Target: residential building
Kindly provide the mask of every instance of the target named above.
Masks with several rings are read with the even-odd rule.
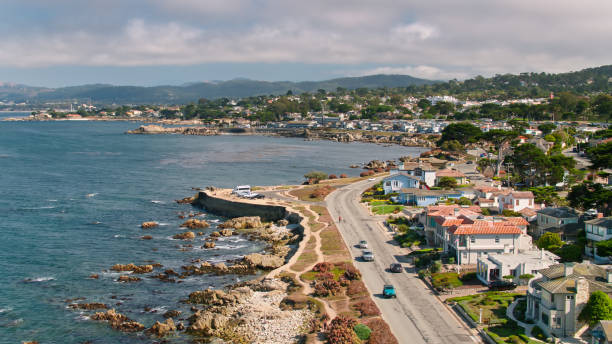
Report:
[[[448,190],[439,190],[417,189],[413,189],[405,188],[400,190],[398,202],[405,204],[416,206],[427,206],[437,204],[438,202],[445,201],[449,199],[459,199],[462,195],[460,191]]]
[[[612,271],[603,266],[595,265],[586,261],[579,264],[572,263],[558,264],[538,271],[538,276],[530,281],[526,296],[527,300],[526,318],[533,320],[548,336],[564,337],[573,336],[582,325],[577,318],[589,299],[590,294],[597,290],[612,295]]]
[[[594,344],[608,344],[612,343],[612,320],[600,320],[598,324],[591,331],[592,340],[591,343]]]
[[[601,217],[586,221],[585,222],[585,227],[587,243],[586,245],[585,252],[589,256],[594,258],[596,262],[605,262],[609,261],[609,257],[602,257],[597,254],[597,250],[596,246],[597,242],[612,239],[612,217]]]
[[[534,203],[534,194],[530,191],[514,191],[500,196],[499,201],[499,211],[500,213],[504,210],[508,209],[517,212],[525,208],[539,209],[540,205],[536,206]]]
[[[403,172],[401,172],[389,176],[383,179],[382,183],[385,195],[391,193],[397,193],[406,188],[419,188],[420,182],[419,178],[415,177]]]
[[[440,179],[444,177],[448,177],[453,178],[456,180],[458,185],[462,185],[467,184],[467,177],[461,172],[457,170],[451,169],[443,169],[445,170],[440,170],[436,172],[436,176],[435,185],[439,185]]]
[[[404,172],[410,175],[418,178],[421,182],[429,187],[435,186],[436,174],[436,169],[432,165],[428,163],[416,162],[403,162],[399,167],[401,172]]]
[[[516,254],[489,254],[478,257],[477,270],[477,276],[480,281],[486,284],[496,280],[500,280],[505,276],[514,276],[513,281],[517,284],[521,282],[519,276],[526,274],[537,275],[537,271],[558,263],[559,257],[548,251],[543,250],[533,250],[523,251]]]
[[[537,215],[536,230],[534,234],[539,237],[546,232],[554,232],[558,233],[562,236],[562,240],[564,240],[565,233],[564,229],[568,229],[569,233],[571,228],[574,231],[579,226],[578,223],[580,216],[573,208],[565,207],[556,207],[558,208],[548,207],[536,211]],[[573,224],[572,227],[568,225]]]

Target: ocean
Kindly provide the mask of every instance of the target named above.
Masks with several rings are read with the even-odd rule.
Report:
[[[117,274],[108,271],[113,264],[159,264],[177,271],[195,258],[215,262],[238,258],[245,254],[261,251],[266,245],[238,237],[222,238],[214,251],[198,249],[204,237],[198,237],[191,248],[184,249],[182,241],[171,239],[172,235],[185,231],[178,227],[184,220],[177,218],[180,212],[198,211],[187,205],[176,204],[174,200],[194,195],[193,187],[232,187],[239,184],[268,185],[302,183],[304,173],[314,170],[356,176],[361,170],[348,168],[351,164],[416,155],[425,149],[357,143],[344,144],[325,141],[305,141],[301,139],[254,136],[233,136],[125,135],[124,131],[138,127],[140,123],[120,122],[61,121],[57,122],[0,122],[0,286],[0,344],[34,340],[45,343],[148,343],[152,340],[144,334],[126,334],[112,330],[107,324],[91,321],[82,313],[69,309],[67,299],[84,298],[83,302],[102,302],[149,327],[168,310],[182,310],[188,316],[188,307],[180,302],[192,291],[209,288],[220,288],[249,276],[193,276],[180,283],[167,283],[144,277],[140,283],[116,283]],[[139,227],[143,221],[158,221],[161,226],[145,231]],[[205,233],[212,231],[216,222],[225,219],[205,213],[202,218],[214,224]],[[189,343],[189,337],[174,336],[169,343]],[[0,119],[28,114],[0,113]],[[146,234],[153,236],[153,240],[140,240]],[[99,279],[87,278],[93,274],[99,274]]]

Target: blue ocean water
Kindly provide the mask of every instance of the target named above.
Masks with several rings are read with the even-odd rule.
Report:
[[[139,123],[65,121],[61,122],[0,122],[0,311],[0,344],[36,340],[42,343],[146,343],[152,340],[144,335],[124,334],[110,329],[107,324],[90,321],[81,313],[68,309],[65,300],[81,297],[87,302],[103,302],[147,326],[162,318],[161,314],[170,309],[188,310],[179,300],[186,298],[191,291],[227,285],[245,277],[229,276],[194,276],[179,284],[166,283],[146,277],[139,283],[125,284],[116,282],[117,274],[103,272],[116,263],[161,263],[164,267],[178,270],[194,259],[222,261],[262,250],[264,244],[233,237],[217,243],[218,250],[181,249],[183,242],[171,239],[172,235],[181,232],[178,212],[196,211],[189,206],[176,204],[173,200],[193,195],[192,187],[216,186],[231,187],[237,184],[270,185],[302,182],[303,174],[314,169],[330,173],[356,175],[361,170],[349,169],[349,165],[376,159],[395,159],[401,156],[418,154],[422,149],[357,143],[343,144],[324,141],[307,142],[300,139],[251,136],[228,136],[208,137],[171,135],[157,136],[125,135],[125,131],[137,127]],[[144,221],[158,221],[162,226],[145,232],[138,226]],[[188,338],[178,337],[169,339],[174,343],[188,343]],[[209,221],[224,220],[206,213],[203,218]],[[152,235],[154,240],[140,240],[144,234]],[[17,115],[0,113],[0,119]],[[90,274],[99,274],[100,279],[89,279]]]

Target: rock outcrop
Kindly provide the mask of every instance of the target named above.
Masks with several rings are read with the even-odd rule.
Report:
[[[127,131],[126,134],[176,134],[189,135],[208,136],[212,136],[220,134],[216,129],[205,127],[165,127],[158,125],[143,125],[136,129]]]
[[[154,267],[154,266],[150,264],[148,265],[143,265],[139,266],[132,263],[131,263],[123,265],[121,264],[115,264],[115,265],[111,267],[111,270],[119,272],[130,271],[131,271],[136,274],[140,274],[152,272]]]
[[[116,280],[119,282],[125,283],[128,282],[136,282],[141,281],[141,278],[133,276],[123,275]]]
[[[94,314],[91,318],[92,320],[103,321],[107,321],[113,329],[119,330],[125,332],[137,332],[141,331],[145,329],[144,325],[130,319],[126,316],[122,314],[118,313],[113,309],[111,309],[106,312],[98,312]]]
[[[215,248],[215,242],[209,241],[211,242],[205,242],[203,246],[202,247],[202,248],[209,249]]]
[[[189,232],[180,233],[173,236],[174,239],[185,240],[192,240],[196,237],[194,232],[188,231]]]
[[[246,264],[253,267],[260,269],[268,270],[272,270],[280,267],[286,263],[284,259],[278,256],[274,255],[268,255],[256,253],[246,255],[243,259]]]
[[[146,331],[148,334],[159,337],[163,337],[172,332],[176,331],[177,329],[172,318],[168,318],[164,323],[157,321],[156,322],[153,326]]]
[[[147,221],[149,222],[144,222],[141,224],[141,228],[144,229],[149,229],[157,227],[159,224],[157,222],[151,221]]]
[[[104,309],[108,309],[108,305],[101,303],[74,303],[67,306],[71,308],[72,309],[89,310]]]
[[[216,290],[210,289],[192,292],[189,296],[189,302],[191,303],[209,306],[223,306],[234,305],[241,302],[252,295],[252,290],[247,287],[241,287],[239,288],[233,289],[228,292],[221,290]]]
[[[248,217],[239,217],[231,219],[223,223],[218,226],[220,228],[227,228],[242,229],[257,228],[262,226],[261,219],[259,216],[252,216]]]
[[[195,219],[196,218],[191,218],[179,226],[182,227],[192,229],[200,229],[207,228],[211,225],[209,223],[203,220]]]

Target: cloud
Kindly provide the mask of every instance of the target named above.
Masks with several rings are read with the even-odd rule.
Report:
[[[607,42],[612,41],[612,22],[608,17],[612,10],[611,1],[583,2],[556,0],[498,2],[482,0],[448,1],[340,0],[331,2],[322,0],[299,2],[275,0],[173,0],[92,1],[59,0],[51,4],[41,0],[26,2],[7,0],[0,8],[0,29],[7,32],[0,40],[0,67],[89,66],[134,66],[189,65],[224,62],[245,63],[289,63],[341,65],[350,73],[397,73],[437,79],[461,78],[477,74],[491,75],[497,73],[532,71],[558,72],[611,63],[611,54]],[[19,14],[26,17],[29,25],[11,25]],[[375,66],[363,71],[359,65]]]

